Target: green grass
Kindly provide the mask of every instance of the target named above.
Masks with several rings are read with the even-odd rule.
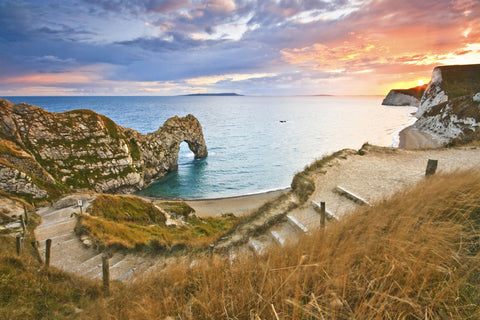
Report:
[[[189,206],[188,204],[183,201],[167,201],[165,202],[161,202],[157,204],[157,205],[165,211],[171,214],[173,214],[177,216],[187,217],[192,213],[194,213],[194,209]]]
[[[166,219],[162,212],[151,203],[140,198],[132,196],[99,195],[90,206],[87,211],[91,216],[81,216],[76,228],[77,233],[89,235],[100,249],[116,249],[155,252],[175,251],[179,249],[196,250],[206,248],[233,227],[237,221],[237,217],[229,216],[217,218],[199,218],[189,214],[194,212],[192,208],[182,201],[160,203],[160,207],[167,212],[183,217],[184,224],[180,226],[172,225],[168,227],[165,223]]]
[[[443,89],[446,91],[449,98],[450,99],[473,94],[480,92],[480,64],[475,65],[455,66],[446,66],[438,67],[441,69],[443,81],[442,84]]]
[[[107,219],[116,222],[130,222],[141,225],[149,225],[154,224],[165,225],[166,218],[162,212],[156,208],[153,203],[134,196],[123,196],[103,194],[97,196],[87,210],[90,215]]]

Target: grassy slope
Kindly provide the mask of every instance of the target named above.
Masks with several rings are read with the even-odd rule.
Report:
[[[297,319],[456,319],[478,319],[480,315],[480,173],[468,173],[432,178],[413,189],[374,207],[356,212],[329,227],[325,235],[317,234],[305,238],[296,246],[272,252],[263,258],[243,258],[230,265],[229,259],[199,260],[195,267],[173,266],[163,274],[132,286],[129,291],[116,296],[105,309],[92,311],[96,315],[126,318],[151,319],[177,315],[184,319],[212,319],[229,318],[250,319],[256,315],[261,319],[275,319],[275,311],[280,318]]]
[[[163,209],[170,213],[174,213],[178,216],[183,216],[186,223],[182,226],[165,226],[165,215],[151,203],[134,196],[99,195],[88,209],[91,216],[82,216],[76,229],[78,234],[87,234],[91,236],[100,248],[147,250],[148,251],[163,251],[167,249],[200,248],[205,248],[232,227],[236,223],[237,218],[230,216],[218,218],[200,218],[190,215],[194,210],[183,202],[171,202],[160,204]]]
[[[442,84],[443,89],[445,89],[450,100],[461,96],[473,94],[480,92],[480,64],[475,65],[455,66],[446,66],[438,67],[441,69],[443,81]]]
[[[112,284],[112,295],[108,298],[100,298],[98,287],[55,271],[50,274],[40,271],[34,260],[14,258],[10,253],[13,242],[4,243],[0,240],[0,267],[2,271],[0,279],[0,313],[15,318],[49,318],[76,317],[87,319],[164,319],[168,316],[186,319],[282,319],[479,319],[480,313],[480,172],[467,172],[433,177],[392,199],[354,213],[329,226],[324,234],[318,233],[302,239],[297,245],[272,251],[264,257],[240,257],[232,264],[228,258],[219,257],[202,259],[197,257],[194,266],[189,262],[170,265],[162,274],[125,287],[116,282]],[[84,309],[81,313],[73,314],[73,307]]]

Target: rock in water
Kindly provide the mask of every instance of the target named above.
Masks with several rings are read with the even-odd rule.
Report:
[[[35,198],[51,197],[72,189],[89,189],[97,192],[120,193],[132,192],[140,189],[153,180],[177,168],[178,156],[181,142],[185,141],[197,159],[207,157],[207,149],[199,121],[192,115],[170,118],[154,133],[143,135],[134,130],[117,125],[111,119],[90,110],[75,110],[62,113],[50,113],[38,107],[22,103],[17,105],[0,98],[0,189],[7,192]]]

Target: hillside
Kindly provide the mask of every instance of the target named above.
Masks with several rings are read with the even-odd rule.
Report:
[[[0,99],[0,190],[30,199],[44,199],[57,197],[61,194],[74,190],[83,189],[112,193],[137,191],[154,179],[177,167],[178,155],[181,141],[186,141],[197,158],[206,157],[207,151],[201,125],[192,114],[182,118],[176,117],[170,118],[154,133],[143,135],[133,130],[119,126],[110,119],[89,110],[77,110],[61,113],[50,113],[38,107],[22,103],[14,104],[6,100]]]
[[[431,177],[385,201],[377,202],[374,207],[364,207],[330,224],[325,232],[315,232],[293,245],[288,245],[279,250],[273,249],[263,256],[238,256],[232,262],[231,257],[218,255],[213,258],[197,256],[166,264],[161,272],[128,285],[112,282],[111,296],[103,297],[98,286],[54,270],[44,272],[32,259],[16,257],[10,252],[14,242],[1,241],[0,267],[4,272],[0,285],[0,314],[9,314],[11,319],[22,319],[26,317],[84,319],[165,319],[169,317],[181,319],[219,319],[223,318],[254,319],[416,319],[475,319],[480,317],[480,250],[478,244],[480,225],[480,174],[477,170]]]

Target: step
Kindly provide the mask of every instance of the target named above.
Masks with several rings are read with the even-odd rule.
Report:
[[[333,219],[338,220],[339,218],[338,216],[327,208],[325,208],[325,212],[328,220]],[[320,210],[321,208],[321,204],[313,200],[311,202],[314,206]]]
[[[101,262],[102,254],[97,254],[95,255],[94,255],[88,259],[77,265],[68,270],[68,272],[78,274],[84,274],[89,273],[86,271],[88,271],[100,264],[101,266]]]
[[[361,205],[364,205],[371,206],[371,205],[368,201],[354,193],[340,186],[336,186],[334,190],[338,193],[355,202]]]
[[[118,265],[120,263],[124,260],[125,256],[125,255],[117,253],[118,254],[114,254],[112,258],[109,259],[110,271],[112,274],[112,269],[115,269]],[[95,272],[94,274],[90,273],[90,275],[88,274],[84,275],[89,277],[92,279],[97,279],[101,278],[103,274],[102,269],[102,263],[100,263],[100,265],[99,272]],[[113,279],[115,278],[111,276],[112,280]]]
[[[272,237],[273,237],[276,242],[277,243],[282,246],[285,244],[286,239],[280,236],[279,232],[275,231],[276,230],[271,230],[270,233]]]
[[[297,228],[305,233],[309,232],[308,231],[308,228],[306,227],[301,223],[294,217],[290,215],[287,215],[287,221],[288,221]]]
[[[270,235],[275,239],[273,240],[283,246],[284,245],[293,240],[297,239],[298,235],[298,228],[292,225],[292,224],[288,222],[284,222],[276,225],[270,229]],[[277,235],[278,235],[278,241],[272,234],[272,232]]]

